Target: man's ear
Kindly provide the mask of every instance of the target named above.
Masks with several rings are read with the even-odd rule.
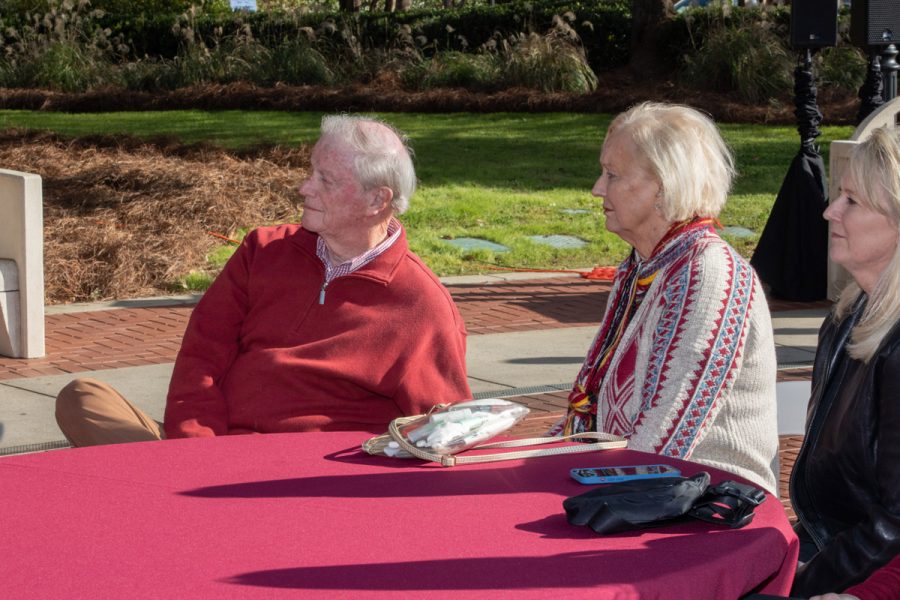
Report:
[[[390,206],[393,199],[393,192],[389,187],[381,186],[372,190],[368,206],[369,214],[374,215],[380,213]]]

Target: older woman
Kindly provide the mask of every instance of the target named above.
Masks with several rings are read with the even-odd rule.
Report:
[[[714,232],[713,221],[725,203],[734,173],[733,160],[714,123],[696,110],[683,106],[646,103],[619,115],[610,126],[600,154],[601,175],[591,192],[602,199],[607,228],[634,247],[629,257],[619,266],[603,322],[569,396],[569,412],[563,428],[567,434],[596,430],[626,436],[631,448],[694,461],[731,472],[775,493],[778,439],[775,398],[776,361],[769,311],[759,281],[749,264]]]
[[[791,500],[799,520],[796,529],[801,541],[801,563],[792,594],[806,597],[818,593],[841,590],[860,582],[900,553],[900,244],[900,131],[880,128],[855,149],[841,182],[841,192],[823,214],[830,223],[830,258],[848,271],[852,278],[820,332],[804,441],[791,477]]]

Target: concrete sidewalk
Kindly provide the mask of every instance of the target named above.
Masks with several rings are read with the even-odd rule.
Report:
[[[65,444],[53,418],[55,394],[74,377],[94,377],[110,383],[151,416],[161,420],[172,364],[196,297],[180,297],[47,307],[47,357],[31,360],[0,358],[0,455],[58,447]],[[531,406],[536,428],[556,418],[565,408],[565,395],[593,338],[609,292],[610,283],[583,279],[576,275],[515,273],[492,276],[443,278],[458,305],[469,330],[468,363],[470,385],[476,397],[515,397]],[[819,326],[828,309],[828,303],[798,304],[771,302],[781,382],[779,403],[785,390],[801,401],[785,399],[783,432],[798,433],[796,421],[802,418],[806,403],[799,407],[807,387]]]

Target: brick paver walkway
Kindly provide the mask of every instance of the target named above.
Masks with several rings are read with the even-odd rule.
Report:
[[[469,333],[473,335],[516,331],[597,325],[601,319],[611,286],[610,282],[567,277],[562,278],[470,285],[454,285],[448,287],[466,323]]]
[[[154,364],[174,362],[192,307],[158,307],[134,309],[117,309],[92,312],[47,315],[45,319],[45,334],[46,356],[38,359],[16,359],[0,357],[0,380],[12,379]]]

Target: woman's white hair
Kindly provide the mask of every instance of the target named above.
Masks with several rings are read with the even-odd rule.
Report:
[[[661,185],[660,210],[664,218],[673,223],[697,217],[717,217],[724,206],[735,174],[734,159],[713,121],[695,109],[681,105],[647,102],[635,106],[617,116],[612,122],[606,136],[621,132],[630,136],[647,168]]]
[[[330,115],[323,118],[321,125],[321,137],[334,139],[350,148],[354,155],[354,168],[356,177],[365,190],[383,186],[390,188],[393,193],[392,205],[395,212],[400,215],[408,209],[410,200],[416,188],[416,177],[412,159],[413,154],[406,136],[387,123],[372,118],[347,115]]]
[[[886,126],[874,130],[870,137],[853,149],[846,174],[858,193],[854,198],[857,202],[885,216],[900,230],[900,128],[891,128]],[[869,298],[861,318],[853,330],[847,349],[852,357],[867,362],[873,357],[884,339],[900,319],[900,243],[895,248],[890,261],[880,276]],[[857,282],[853,281],[842,290],[836,309],[836,315],[840,318],[847,314],[862,291]]]

